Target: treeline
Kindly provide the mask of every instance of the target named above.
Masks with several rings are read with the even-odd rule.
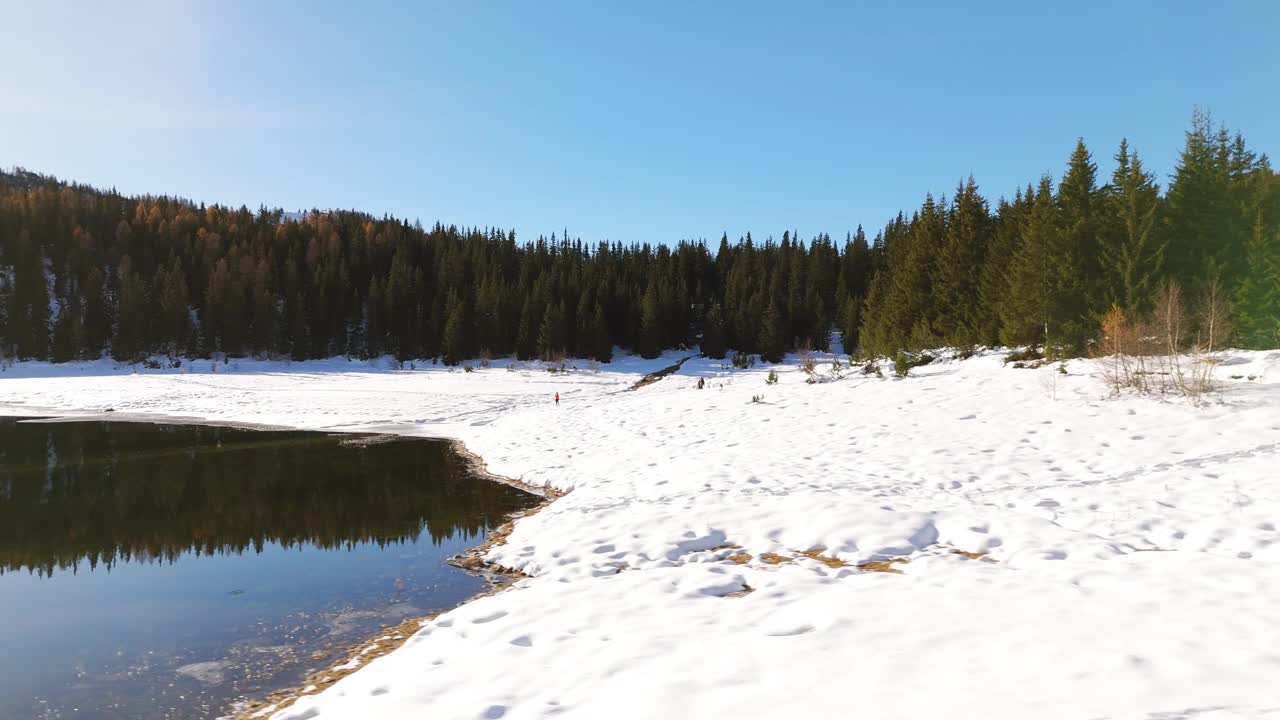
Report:
[[[1159,286],[1173,279],[1194,299],[1210,288],[1231,297],[1237,343],[1261,348],[1280,345],[1280,176],[1242,140],[1196,113],[1167,193],[1124,142],[1110,182],[1102,182],[1084,142],[1079,143],[1059,184],[1046,177],[991,206],[970,178],[950,198],[929,198],[909,217],[901,213],[869,242],[861,227],[838,243],[825,234],[803,240],[790,231],[777,241],[722,237],[714,252],[703,242],[652,245],[586,244],[565,234],[519,243],[512,231],[420,225],[351,211],[317,212],[294,218],[276,210],[205,206],[169,197],[130,197],[21,172],[0,176],[0,353],[10,358],[135,360],[149,355],[317,357],[394,355],[400,359],[439,358],[451,363],[477,356],[555,357],[569,355],[608,361],[619,346],[652,358],[665,348],[696,344],[716,358],[730,348],[777,360],[791,347],[827,349],[833,329],[841,331],[845,349],[879,353],[946,345],[1032,344],[1081,353],[1111,306],[1143,313]]]
[[[1264,156],[1249,150],[1242,136],[1212,126],[1207,115],[1196,113],[1166,194],[1126,141],[1119,145],[1110,182],[1100,183],[1089,149],[1079,140],[1057,187],[1047,175],[991,209],[971,180],[959,186],[951,200],[929,198],[909,219],[900,215],[876,241],[880,267],[871,284],[861,327],[863,345],[875,352],[983,344],[1047,346],[1061,355],[1080,354],[1098,334],[1102,320],[1113,307],[1132,317],[1149,311],[1159,290],[1172,282],[1194,303],[1206,305],[1229,297],[1238,345],[1270,348],[1280,344],[1280,179]]]

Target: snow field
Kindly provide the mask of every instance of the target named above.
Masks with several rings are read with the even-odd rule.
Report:
[[[240,361],[212,373],[198,362],[191,373],[120,370],[107,363],[68,365],[20,364],[0,373],[0,414],[102,410],[330,430],[362,430],[460,439],[497,474],[571,491],[525,520],[487,558],[531,575],[512,590],[474,601],[429,622],[405,646],[277,714],[275,718],[571,718],[1280,717],[1280,353],[1235,353],[1217,371],[1224,388],[1203,407],[1151,398],[1110,398],[1092,361],[1032,370],[1010,369],[993,353],[919,367],[903,380],[866,377],[854,369],[838,382],[807,385],[795,359],[777,368],[780,384],[765,386],[769,365],[742,372],[694,357],[673,375],[634,392],[627,389],[642,375],[685,357],[674,353],[650,362],[626,357],[595,372],[548,373],[536,365],[462,372],[421,365],[410,372],[340,360],[288,364]]]

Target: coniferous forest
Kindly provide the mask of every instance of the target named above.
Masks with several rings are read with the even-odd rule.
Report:
[[[1115,172],[1101,178],[1089,148],[1078,142],[1059,181],[1042,176],[992,204],[969,177],[948,197],[929,197],[911,214],[901,213],[870,239],[861,227],[835,240],[830,236],[769,238],[629,245],[584,242],[562,234],[527,242],[504,230],[421,225],[352,211],[314,211],[299,218],[274,210],[206,206],[171,197],[129,197],[18,170],[0,175],[0,358],[67,361],[108,356],[130,362],[154,355],[316,358],[336,356],[461,359],[513,355],[523,358],[573,356],[608,361],[618,346],[651,358],[665,348],[696,345],[713,358],[733,348],[776,362],[790,348],[828,349],[833,330],[843,333],[846,351],[879,354],[941,346],[1045,345],[1065,354],[1083,353],[1112,307],[1134,315],[1150,309],[1159,287],[1175,281],[1192,305],[1204,298],[1229,298],[1234,344],[1244,347],[1280,347],[1280,176],[1243,139],[1196,112],[1173,174],[1164,186],[1124,141],[1114,152]]]

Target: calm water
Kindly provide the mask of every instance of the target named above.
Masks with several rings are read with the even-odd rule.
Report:
[[[366,443],[344,436],[294,432],[267,432],[200,426],[89,422],[42,423],[0,418],[0,718],[136,719],[216,717],[234,701],[298,683],[309,671],[331,664],[343,648],[401,620],[455,605],[485,587],[482,580],[444,564],[447,558],[475,544],[509,512],[531,505],[534,498],[511,488],[471,477],[445,443],[415,440]]]

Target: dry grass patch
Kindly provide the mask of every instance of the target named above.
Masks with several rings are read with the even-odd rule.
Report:
[[[753,556],[748,553],[740,553],[738,554],[730,555],[725,559],[740,565],[750,562]]]
[[[910,560],[906,558],[891,558],[887,560],[868,561],[857,564],[857,568],[865,572],[877,572],[897,574],[903,574],[901,570],[896,569],[893,565],[906,564]]]
[[[794,559],[771,552],[767,552],[760,555],[759,559],[766,564],[775,565],[792,562]]]
[[[819,562],[832,569],[836,569],[849,566],[847,563],[837,558],[821,555],[827,549],[821,547],[805,551],[799,551],[798,554],[805,557]]]

